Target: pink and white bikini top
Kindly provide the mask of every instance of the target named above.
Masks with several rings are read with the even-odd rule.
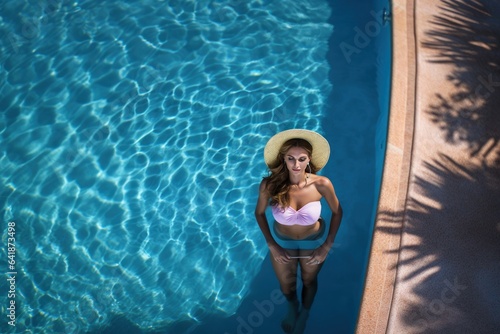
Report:
[[[321,211],[321,201],[314,201],[308,203],[302,207],[298,211],[290,207],[290,206],[284,209],[278,206],[279,205],[272,206],[272,213],[275,220],[279,223],[285,225],[300,225],[304,226],[311,225],[317,222],[320,217]]]

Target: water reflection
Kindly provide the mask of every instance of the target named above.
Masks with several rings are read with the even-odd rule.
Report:
[[[263,171],[260,151],[268,134],[300,124],[319,131],[322,114],[322,104],[331,87],[327,79],[326,40],[333,28],[325,22],[328,15],[324,3],[231,1],[215,6],[206,2],[134,1],[66,3],[56,6],[33,6],[29,1],[17,1],[4,6],[1,15],[2,42],[0,48],[1,73],[0,154],[2,191],[0,198],[5,221],[14,221],[20,226],[17,258],[23,267],[18,289],[18,330],[41,332],[99,332],[118,316],[142,331],[172,327],[180,323],[197,324],[214,315],[233,315],[246,295],[267,251],[251,215],[257,194],[247,191],[259,182]]]

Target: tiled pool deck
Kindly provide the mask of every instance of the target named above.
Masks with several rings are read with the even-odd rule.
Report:
[[[394,0],[392,4],[393,36],[393,77],[388,141],[381,193],[365,289],[356,333],[492,333],[500,330],[500,280],[500,144],[500,112],[500,24],[500,2],[481,0],[474,1],[450,0]]]

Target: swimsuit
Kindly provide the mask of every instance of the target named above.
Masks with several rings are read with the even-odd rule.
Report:
[[[289,249],[314,249],[320,246],[322,243],[320,239],[323,239],[326,229],[326,222],[320,217],[321,211],[321,201],[314,201],[306,204],[298,210],[296,210],[290,207],[283,209],[278,206],[272,206],[272,213],[275,220],[273,231],[279,245],[284,248]],[[320,226],[319,230],[303,239],[293,239],[288,236],[282,234],[276,229],[277,223],[290,226],[293,225],[297,225],[306,226],[314,224],[319,221],[320,222]]]
[[[302,207],[298,211],[290,207],[283,209],[276,205],[272,207],[272,212],[275,219],[278,223],[285,225],[298,225],[305,226],[312,225],[316,223],[320,217],[321,211],[321,201],[314,201],[308,203]]]

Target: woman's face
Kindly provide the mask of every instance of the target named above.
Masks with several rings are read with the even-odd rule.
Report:
[[[298,174],[305,173],[308,164],[310,159],[306,150],[300,147],[291,147],[287,152],[284,157],[287,168],[291,174]]]

